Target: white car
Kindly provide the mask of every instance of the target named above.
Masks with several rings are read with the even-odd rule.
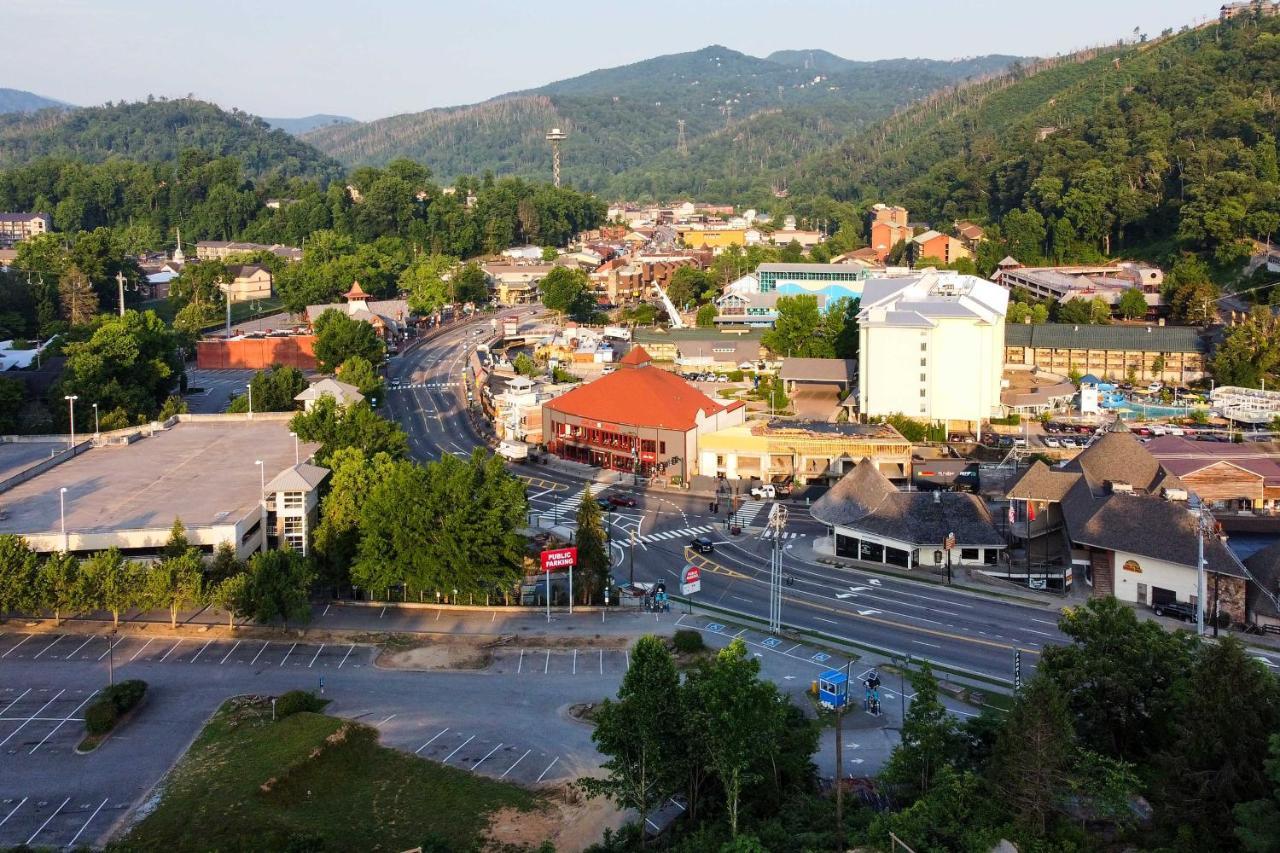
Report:
[[[764,484],[764,485],[752,488],[750,492],[751,496],[760,499],[769,499],[771,500],[776,498],[776,490],[773,484]]]
[[[1057,438],[1047,436],[1042,439],[1044,446],[1052,448],[1060,448],[1060,443]]]

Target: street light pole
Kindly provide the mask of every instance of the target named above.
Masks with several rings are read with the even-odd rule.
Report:
[[[69,405],[69,426],[70,448],[74,453],[75,441],[74,405],[78,397],[77,395],[64,395],[64,399],[68,401]]]
[[[262,514],[263,536],[263,551],[267,550],[268,533],[267,528],[267,507],[265,493],[265,470],[263,460],[255,460],[255,465],[258,467],[260,475],[260,506]]]
[[[636,548],[638,544],[636,528],[629,528],[630,545],[629,564],[629,583],[633,588],[635,583],[634,578],[634,557]]]
[[[771,557],[769,632],[775,636],[781,632],[782,547],[782,538],[787,521],[788,511],[782,504],[774,503],[770,511],[768,522],[768,528],[773,534]]]
[[[96,437],[100,433],[99,426],[99,403],[93,403],[95,431],[94,432]]]
[[[299,439],[297,433],[291,431],[290,434],[293,438],[295,447],[295,465],[300,464],[300,460]]]
[[[249,409],[248,414],[248,418],[252,420],[253,414],[252,382],[247,384],[248,394],[248,403]]]
[[[59,494],[60,506],[60,525],[63,542],[63,553],[69,552],[69,542],[67,536],[65,521],[65,496],[67,492],[67,487],[62,487]]]

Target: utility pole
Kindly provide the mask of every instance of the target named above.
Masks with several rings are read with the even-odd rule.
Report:
[[[122,271],[117,271],[116,281],[118,286],[119,316],[123,317],[125,312],[125,278]]]
[[[629,528],[630,545],[629,564],[629,583],[633,588],[635,583],[634,578],[634,555],[638,544],[636,528]]]
[[[771,508],[768,520],[767,529],[772,532],[773,541],[771,553],[769,634],[778,635],[781,630],[782,551],[782,539],[789,513],[784,505],[775,502]]]
[[[1197,597],[1196,616],[1197,636],[1201,638],[1204,634],[1205,598],[1205,570],[1206,566],[1204,532],[1203,505],[1198,505],[1193,511],[1197,526]]]
[[[835,782],[836,792],[836,835],[837,849],[844,850],[843,819],[843,731],[842,727],[844,711],[848,703],[849,683],[849,669],[853,660],[846,662],[843,701],[838,704],[836,710],[835,736],[836,766]]]

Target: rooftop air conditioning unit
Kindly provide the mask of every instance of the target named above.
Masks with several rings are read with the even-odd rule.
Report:
[[[1167,501],[1187,502],[1189,497],[1186,489],[1166,488],[1164,491],[1164,496]]]
[[[1110,483],[1110,490],[1112,494],[1133,494],[1133,487],[1131,483],[1117,482],[1114,481]]]

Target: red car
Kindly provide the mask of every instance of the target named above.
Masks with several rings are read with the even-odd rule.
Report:
[[[627,496],[617,495],[612,495],[608,497],[608,501],[614,508],[623,507],[634,508],[638,505],[635,499]]]

